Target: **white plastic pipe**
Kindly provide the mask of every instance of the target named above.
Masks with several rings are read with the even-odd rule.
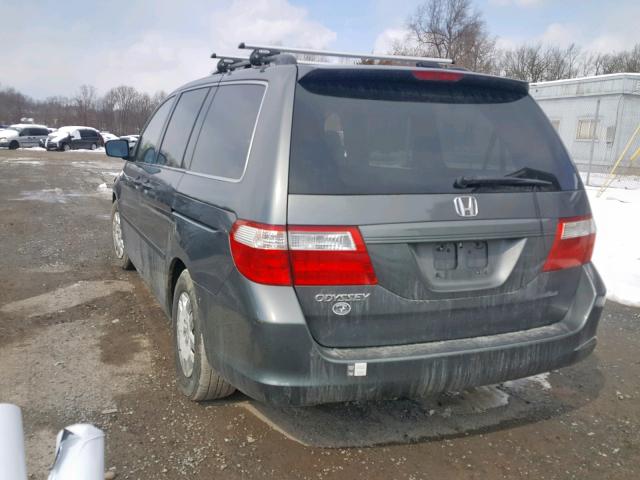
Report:
[[[57,437],[56,456],[54,464],[47,480],[66,480],[71,479],[94,480],[104,480],[104,432],[90,424],[76,424],[65,428],[59,432]]]
[[[27,480],[25,456],[23,428],[21,410],[16,405],[8,404],[0,404],[0,480]]]

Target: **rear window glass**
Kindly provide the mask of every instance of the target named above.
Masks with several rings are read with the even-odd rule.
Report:
[[[190,169],[196,172],[233,180],[241,179],[246,163],[249,149],[265,88],[263,85],[227,85],[219,87],[208,110],[199,134]]]
[[[381,194],[459,193],[453,184],[461,176],[484,177],[499,177],[510,175],[534,177],[552,182],[551,190],[574,190],[580,185],[576,172],[560,140],[547,119],[531,97],[523,90],[503,88],[493,85],[475,85],[473,81],[447,82],[422,81],[415,79],[399,81],[397,71],[393,79],[371,75],[356,78],[352,75],[308,75],[301,80],[296,89],[292,134],[289,193],[346,195]],[[496,187],[508,190],[515,187]]]

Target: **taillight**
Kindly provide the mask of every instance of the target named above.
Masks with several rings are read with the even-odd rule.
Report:
[[[369,285],[378,283],[365,244],[357,227],[325,227],[291,226],[288,229],[289,244],[294,285]]]
[[[463,78],[463,74],[459,72],[436,71],[424,70],[417,70],[412,72],[413,76],[418,80],[441,81],[446,81],[453,82],[458,81]]]
[[[591,216],[579,217],[561,218],[558,222],[555,239],[547,259],[543,267],[543,271],[551,271],[574,267],[587,263],[591,260],[592,255],[595,242],[596,230],[595,223]]]
[[[258,283],[274,285],[291,285],[291,277],[285,227],[275,226],[239,220],[231,228],[230,241],[232,255],[237,268],[247,278]]]
[[[267,225],[251,222],[237,221],[232,228],[230,238],[232,254],[238,270],[249,279],[259,283],[275,285],[354,285],[377,284],[377,279],[366,246],[357,227],[295,226],[288,227]]]

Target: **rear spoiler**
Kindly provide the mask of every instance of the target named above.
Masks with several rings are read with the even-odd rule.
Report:
[[[300,67],[299,85],[314,93],[327,95],[360,98],[380,98],[403,101],[428,101],[449,103],[498,103],[514,100],[529,93],[529,82],[501,77],[449,69],[438,69],[376,68],[376,66],[358,66],[358,68],[332,67],[311,68],[306,72]]]

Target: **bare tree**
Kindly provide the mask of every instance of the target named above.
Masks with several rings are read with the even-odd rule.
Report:
[[[32,112],[30,103],[28,97],[27,97],[13,88],[8,87],[0,91],[0,122],[5,123],[12,123],[26,116],[34,116],[29,114]]]
[[[35,100],[10,87],[0,88],[0,123],[7,124],[17,123],[22,117],[32,117],[38,123],[42,123],[52,127],[59,127],[67,125],[84,125],[121,134],[139,133],[152,111],[167,96],[163,90],[152,95],[140,92],[129,86],[121,86],[110,90],[100,98],[95,88],[84,84],[72,98],[61,96],[48,97],[44,100]]]
[[[501,64],[502,74],[508,77],[528,81],[535,82],[544,80],[548,65],[548,61],[543,52],[542,47],[539,43],[538,45],[522,45],[511,50],[504,51],[501,58]]]
[[[544,54],[546,58],[547,68],[544,77],[545,80],[553,80],[577,77],[579,71],[580,53],[580,48],[572,44],[566,48],[552,47],[547,48]]]
[[[456,64],[478,71],[494,71],[495,39],[488,34],[485,22],[480,13],[472,8],[471,0],[429,0],[419,6],[408,20],[407,25],[410,32],[409,38],[405,42],[397,43],[393,46],[394,53],[402,53],[453,59]]]
[[[584,69],[582,56],[579,47],[573,44],[565,48],[545,46],[541,44],[525,45],[501,52],[499,62],[500,74],[509,77],[527,81],[535,82],[571,78],[576,76]]]
[[[82,85],[73,100],[74,100],[77,110],[78,122],[83,125],[88,125],[95,121],[95,113],[97,97],[97,92],[94,86],[88,85]]]
[[[640,72],[640,44],[637,44],[630,50],[620,52],[611,54],[601,54],[596,57],[593,65],[594,75],[605,74],[620,72]]]

